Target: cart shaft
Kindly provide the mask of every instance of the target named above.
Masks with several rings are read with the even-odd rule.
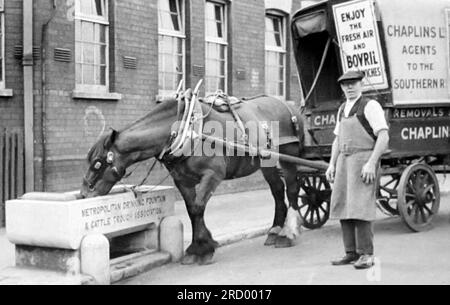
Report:
[[[241,144],[231,142],[221,139],[205,135],[202,135],[203,140],[212,143],[217,144],[225,148],[232,149],[239,151],[239,152],[268,159],[276,159],[281,161],[286,162],[319,170],[325,171],[329,168],[329,164],[323,161],[313,161],[300,158],[264,149],[260,149]]]

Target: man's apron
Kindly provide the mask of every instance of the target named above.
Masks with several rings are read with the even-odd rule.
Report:
[[[362,168],[369,161],[375,145],[375,141],[368,133],[355,115],[348,118],[342,117],[340,124],[339,135],[338,140],[340,153],[337,161],[335,181],[331,198],[331,218],[341,220],[355,219],[359,220],[372,221],[376,219],[376,183],[368,184],[364,183],[362,177]]]

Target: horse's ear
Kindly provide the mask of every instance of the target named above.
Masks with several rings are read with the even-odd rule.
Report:
[[[104,146],[106,149],[110,149],[114,144],[116,140],[118,133],[117,131],[111,128],[110,133],[106,138],[104,144]]]

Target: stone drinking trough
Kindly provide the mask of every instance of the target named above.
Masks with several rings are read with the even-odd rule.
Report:
[[[168,262],[180,260],[183,254],[183,227],[180,221],[174,217],[175,191],[172,187],[159,187],[146,186],[137,188],[133,193],[126,187],[116,187],[108,196],[86,199],[80,199],[77,192],[57,194],[53,193],[30,193],[16,200],[6,202],[6,223],[7,237],[16,247],[16,266],[0,272],[0,284],[14,283],[51,284],[58,283],[81,284],[110,284]]]

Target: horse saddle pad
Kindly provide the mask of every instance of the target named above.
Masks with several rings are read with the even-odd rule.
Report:
[[[239,99],[235,97],[221,96],[213,95],[202,100],[203,103],[210,105],[212,105],[214,109],[220,112],[230,112],[230,106],[234,108],[235,109],[239,107],[243,102]]]

